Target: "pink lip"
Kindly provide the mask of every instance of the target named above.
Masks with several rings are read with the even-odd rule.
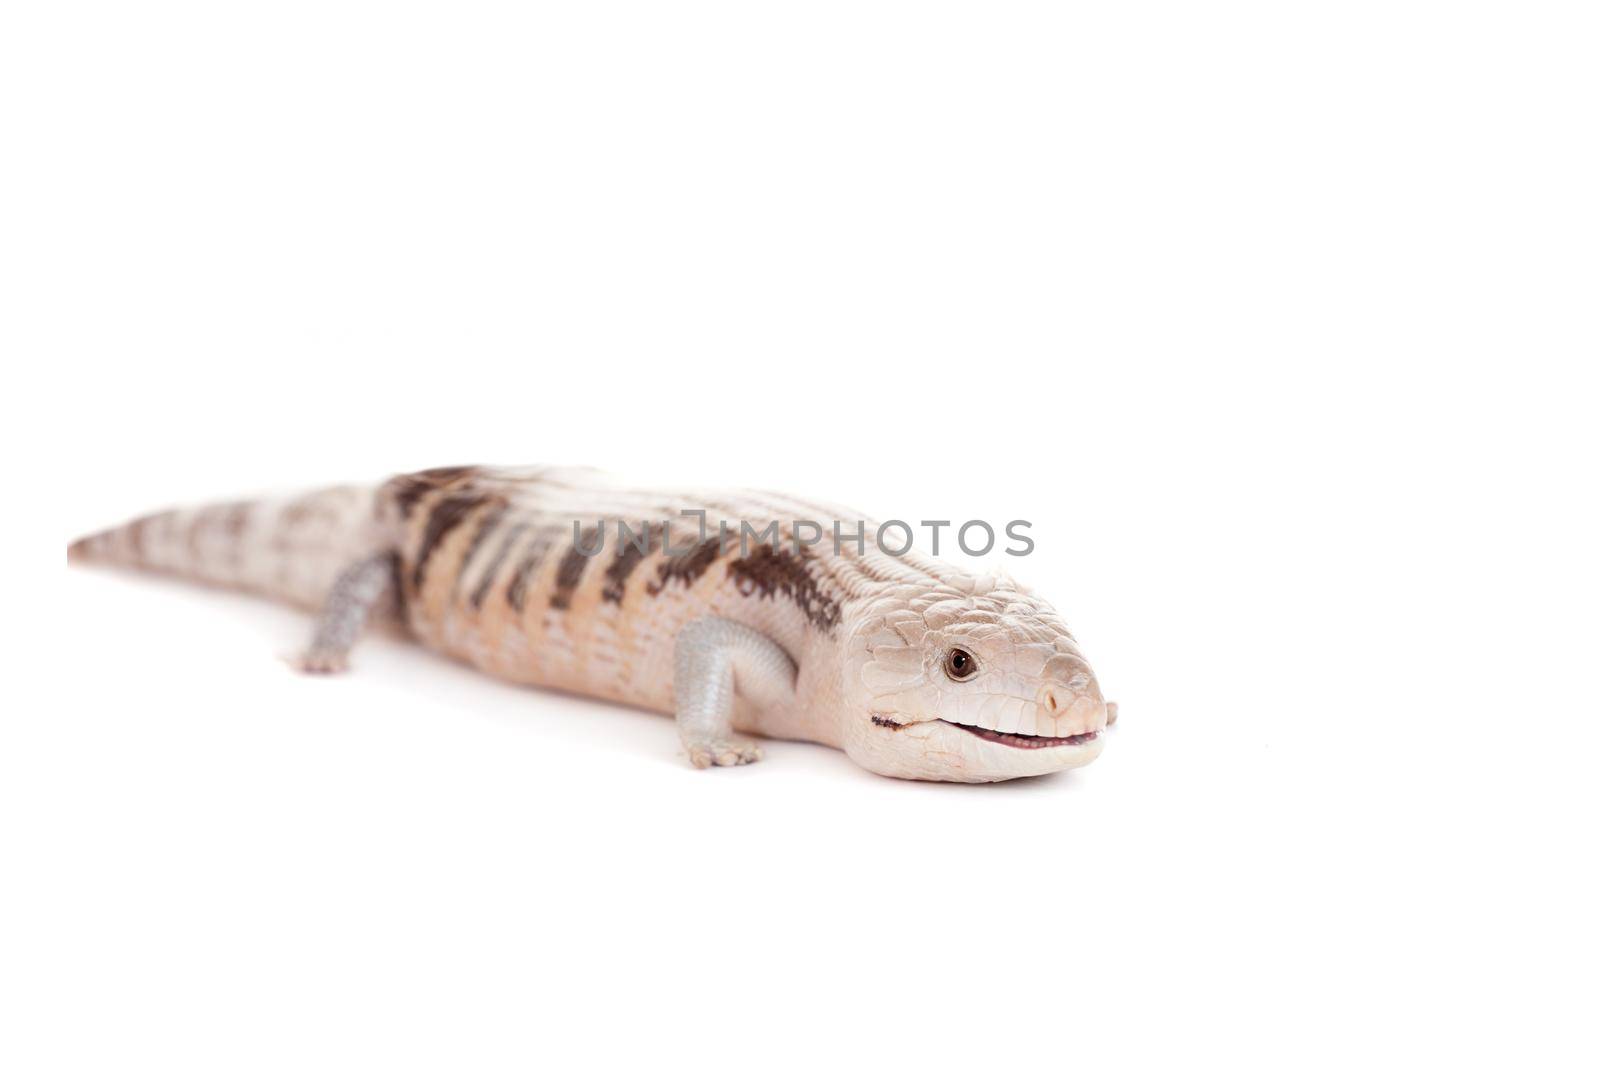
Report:
[[[986,740],[1014,748],[1031,749],[1078,745],[1091,741],[1098,737],[1098,731],[1090,731],[1066,737],[1044,737],[1025,734],[1007,733],[976,726],[946,722],[974,734]]]

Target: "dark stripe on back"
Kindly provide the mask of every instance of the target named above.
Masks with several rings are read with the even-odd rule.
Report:
[[[409,517],[413,509],[428,492],[448,486],[476,472],[479,468],[472,466],[455,466],[434,468],[394,478],[390,483],[394,498],[402,516]]]
[[[526,522],[519,522],[513,526],[501,543],[470,598],[470,603],[474,609],[480,609],[497,579],[499,571],[505,563],[513,546],[530,525]]]
[[[760,544],[745,557],[734,560],[729,567],[729,574],[742,594],[770,598],[780,592],[794,602],[810,623],[825,632],[831,632],[840,620],[840,607],[834,598],[819,585],[807,563],[812,554],[803,547],[799,552],[777,551],[767,544]]]
[[[561,559],[557,572],[555,586],[549,604],[553,609],[566,610],[570,605],[572,596],[580,582],[590,557],[600,554],[603,545],[605,525],[599,525],[575,531],[574,540]],[[580,546],[589,551],[587,555],[580,551]]]
[[[522,559],[507,590],[507,601],[516,612],[520,613],[524,607],[527,587],[535,571],[547,553],[550,546],[550,540],[544,529],[537,531]]]
[[[390,551],[386,554],[391,573],[389,591],[385,595],[384,602],[388,604],[393,613],[393,618],[404,628],[407,624],[407,618],[409,611],[407,598],[404,594],[403,573],[403,561],[399,551]]]
[[[484,509],[484,514],[461,558],[456,575],[455,592],[459,596],[461,585],[473,559],[484,546],[501,523],[510,506],[506,501],[498,499]]]
[[[498,501],[493,498],[477,492],[459,492],[446,495],[435,501],[429,512],[412,571],[412,585],[414,590],[420,590],[424,582],[427,565],[431,556],[446,535],[458,526],[480,506]]]
[[[685,555],[669,558],[658,565],[656,580],[648,585],[646,591],[653,597],[658,595],[674,581],[679,581],[685,588],[689,587],[705,573],[717,558],[722,548],[720,537],[712,536],[701,542]]]
[[[627,582],[631,575],[661,540],[664,535],[663,523],[646,523],[642,531],[629,530],[630,536],[623,536],[620,525],[618,529],[618,545],[615,557],[605,572],[602,599],[606,602],[620,605],[624,598]]]

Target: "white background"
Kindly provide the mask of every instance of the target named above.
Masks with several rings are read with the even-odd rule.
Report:
[[[0,1058],[16,1063],[529,1062],[626,1055],[635,1060],[1135,1061],[1594,1060],[1596,659],[1597,35],[1590,4],[1162,4],[15,4],[0,19],[6,577]],[[454,463],[575,461],[687,484],[764,486],[841,500],[882,517],[1032,519],[1039,550],[1011,570],[1061,607],[1124,716],[1099,763],[1063,777],[986,788],[878,780],[829,749],[773,742],[757,767],[692,773],[665,718],[507,686],[397,642],[372,639],[340,680],[296,677],[278,657],[303,641],[307,620],[267,603],[60,564],[68,537],[157,507]]]

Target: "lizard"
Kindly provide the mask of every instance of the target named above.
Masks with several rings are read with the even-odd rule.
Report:
[[[398,626],[421,644],[512,682],[559,689],[675,715],[683,748],[694,768],[741,765],[759,760],[762,749],[741,734],[816,742],[838,748],[865,769],[894,778],[986,783],[1086,765],[1100,754],[1116,710],[1054,608],[1005,576],[976,574],[901,544],[861,513],[770,492],[707,493],[637,489],[589,468],[449,466],[400,475],[374,486],[339,486],[286,498],[227,503],[151,514],[70,543],[68,560],[129,566],[271,597],[318,612],[312,639],[295,664],[311,674],[342,671],[362,630],[380,622]]]

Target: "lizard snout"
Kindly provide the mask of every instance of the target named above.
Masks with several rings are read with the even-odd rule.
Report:
[[[1056,736],[1070,736],[1102,730],[1107,726],[1107,708],[1092,677],[1088,677],[1086,685],[1076,677],[1073,685],[1049,680],[1041,688],[1037,697],[1039,722],[1054,721]]]

